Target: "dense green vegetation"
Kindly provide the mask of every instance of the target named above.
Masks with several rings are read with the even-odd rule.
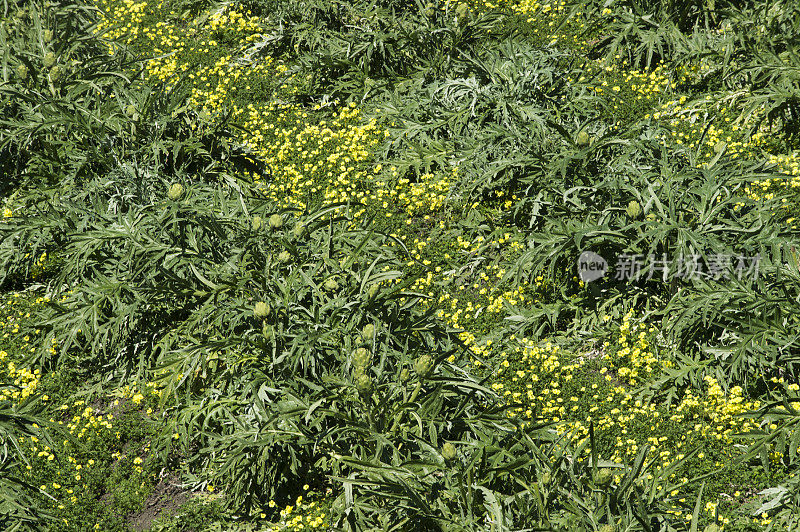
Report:
[[[5,530],[432,530],[743,531],[800,529],[800,263],[796,247],[800,206],[800,4],[743,0],[418,2],[310,0],[4,0],[0,12],[0,526]]]

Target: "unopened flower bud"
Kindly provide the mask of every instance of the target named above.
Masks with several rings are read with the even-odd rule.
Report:
[[[367,395],[372,391],[373,387],[372,379],[368,375],[361,373],[356,378],[356,387],[359,393],[363,395]]]
[[[16,68],[16,72],[19,78],[23,79],[23,80],[27,78],[28,73],[28,69],[26,65],[22,64],[21,64]]]
[[[292,256],[290,252],[286,250],[284,250],[279,253],[278,257],[278,261],[282,263],[286,263],[290,261],[292,258]]]
[[[168,193],[168,198],[173,201],[177,201],[182,197],[184,192],[184,188],[182,184],[178,183],[175,183],[170,186]]]
[[[579,146],[585,146],[589,144],[589,137],[588,133],[584,130],[583,130],[578,133],[578,134],[576,138],[576,144]]]
[[[43,31],[42,36],[44,42],[47,43],[51,41],[53,36],[53,34],[51,30],[48,29]]]
[[[456,447],[450,442],[446,442],[442,447],[441,453],[445,460],[449,462],[455,459],[457,455]]]
[[[270,312],[270,307],[266,302],[262,301],[258,301],[255,305],[253,311],[254,316],[259,319],[266,319]]]
[[[282,227],[283,225],[283,220],[280,214],[272,214],[269,219],[269,223],[270,227],[274,229],[278,229]]]
[[[45,69],[49,68],[53,65],[55,64],[56,59],[55,54],[51,51],[46,53],[43,60],[43,65]]]
[[[433,368],[433,361],[429,355],[423,355],[419,357],[414,366],[414,369],[420,378],[424,378],[428,376]]]
[[[251,226],[253,231],[256,232],[260,230],[262,228],[263,224],[263,220],[260,216],[256,215],[252,218]]]
[[[633,200],[627,205],[626,212],[631,218],[638,218],[641,213],[641,206],[637,201]]]
[[[368,297],[371,299],[375,297],[377,295],[379,287],[379,283],[374,283],[372,284],[371,284],[368,290]]]
[[[293,233],[296,238],[300,238],[305,235],[306,231],[307,231],[306,227],[303,223],[299,222],[298,222],[294,225],[293,232]]]
[[[403,383],[407,382],[410,378],[410,373],[408,369],[407,368],[403,368],[400,373],[399,375],[399,379],[401,383]]]
[[[337,280],[331,278],[325,281],[323,286],[326,291],[333,291],[337,290],[339,286]]]
[[[61,68],[57,65],[56,65],[51,68],[50,73],[50,77],[52,81],[58,81],[60,78],[62,73]]]
[[[598,470],[595,476],[594,480],[595,484],[601,487],[606,487],[610,485],[613,479],[613,474],[610,468],[603,468]]]
[[[361,334],[361,341],[365,343],[371,343],[375,334],[375,328],[373,324],[369,323],[363,327]]]
[[[367,349],[363,348],[357,348],[353,353],[353,365],[356,370],[361,370],[362,373],[369,365],[370,363],[370,355]]]

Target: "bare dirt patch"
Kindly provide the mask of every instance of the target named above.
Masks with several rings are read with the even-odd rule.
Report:
[[[188,493],[179,486],[177,477],[172,476],[162,479],[154,489],[153,492],[144,503],[141,511],[131,515],[127,518],[128,523],[132,530],[138,531],[142,531],[150,529],[154,520],[162,516],[172,514],[183,504],[188,500]]]

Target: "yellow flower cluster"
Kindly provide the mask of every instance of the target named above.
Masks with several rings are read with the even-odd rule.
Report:
[[[413,221],[412,216],[422,215],[429,219],[429,213],[437,211],[445,205],[445,200],[454,180],[446,176],[439,177],[427,172],[419,177],[418,181],[412,182],[407,178],[398,179],[395,186],[389,186],[387,182],[377,182],[375,201],[388,206],[390,201],[405,212],[409,217],[407,221],[410,225]],[[458,170],[456,166],[451,170],[454,178]]]
[[[685,95],[665,102],[652,114],[652,118],[665,121],[671,128],[671,140],[674,144],[687,147],[698,154],[698,165],[706,165],[724,151],[727,156],[734,158],[759,159],[765,158],[781,172],[787,175],[786,179],[775,178],[757,182],[744,190],[752,200],[772,199],[776,190],[782,187],[800,188],[800,154],[793,152],[785,154],[770,153],[775,149],[769,142],[779,136],[778,126],[761,120],[763,113],[753,113],[742,122],[734,102],[724,97],[707,96],[697,101],[689,101]],[[751,125],[759,122],[757,130],[750,135]],[[694,67],[701,71],[702,67]]]
[[[237,96],[237,92],[250,93],[260,84],[263,78],[282,74],[287,71],[287,67],[269,57],[264,58],[254,64],[244,64],[236,61],[232,55],[228,54],[218,59],[214,65],[200,68],[195,72],[190,73],[188,77],[193,82],[189,103],[204,116],[211,120],[219,118],[229,106],[235,119],[248,115],[247,111],[235,104],[231,105],[232,100]],[[159,73],[159,76],[164,75],[166,80],[170,77],[169,73]],[[188,68],[185,64],[180,68]]]
[[[19,405],[35,393],[40,381],[40,369],[32,370],[25,368],[18,368],[7,351],[0,349],[0,404],[7,402]],[[30,317],[30,312],[21,307],[23,300],[20,293],[13,293],[5,301],[0,303],[0,330],[3,340],[10,341],[20,332],[20,321]],[[31,346],[31,338],[27,335],[23,337],[14,339],[16,343],[14,351],[19,351],[21,355],[26,351],[35,351],[35,347]],[[37,302],[42,302],[41,298]]]
[[[509,416],[531,419],[537,416],[553,422],[560,433],[572,434],[577,443],[586,443],[593,423],[596,437],[607,454],[603,457],[621,464],[631,461],[644,445],[650,445],[648,458],[658,460],[650,475],[659,475],[678,462],[684,460],[700,442],[715,450],[715,456],[697,455],[698,460],[714,460],[714,466],[719,467],[728,460],[718,461],[724,455],[734,459],[733,435],[758,429],[758,423],[741,415],[759,407],[758,402],[745,401],[741,387],[733,387],[726,394],[714,377],[705,377],[706,389],[700,395],[688,390],[672,408],[654,403],[644,403],[635,397],[631,385],[661,368],[669,366],[669,362],[661,358],[650,343],[655,333],[654,329],[634,321],[630,313],[623,318],[616,345],[606,342],[603,349],[580,356],[563,352],[551,342],[537,345],[525,338],[511,338],[517,345],[503,352],[493,389],[505,397],[512,406]],[[679,480],[680,469],[668,476],[670,481]],[[667,486],[661,485],[655,489],[664,492]]]
[[[598,94],[610,94],[614,99],[613,109],[618,110],[628,105],[633,101],[641,102],[649,106],[658,102],[662,94],[666,93],[676,87],[676,82],[670,80],[664,67],[660,64],[650,72],[626,68],[624,61],[621,65],[615,63],[611,64],[601,60],[595,60],[587,65],[584,73],[579,77],[577,81],[595,80],[594,84],[588,86],[588,89]],[[623,103],[623,98],[628,98],[628,103]],[[571,77],[568,81],[574,81]]]
[[[217,11],[209,15],[205,29],[201,20],[194,21],[190,24],[168,22],[163,20],[147,25],[146,20],[154,18],[177,18],[178,14],[174,12],[167,13],[164,4],[146,1],[137,3],[130,0],[96,0],[96,4],[102,16],[97,31],[102,32],[110,41],[145,47],[148,55],[154,56],[146,62],[146,72],[149,78],[167,82],[167,86],[172,86],[177,77],[190,70],[193,63],[192,56],[208,56],[216,52],[222,40],[233,43],[234,47],[245,48],[261,38],[259,18],[233,9]],[[229,55],[216,62],[216,67],[207,67],[198,73],[191,73],[189,78],[197,82],[195,89],[202,91],[200,84],[207,92],[212,88],[210,79],[236,81],[250,72],[249,65],[233,62],[233,58]],[[225,75],[231,72],[221,72],[220,68],[229,64],[236,72],[235,80]],[[109,53],[115,53],[114,44],[110,44]]]
[[[404,249],[408,251],[410,260],[405,264],[410,268],[422,268],[427,269],[424,275],[417,275],[411,289],[430,296],[431,300],[424,304],[437,307],[437,315],[456,328],[469,328],[476,316],[487,314],[498,317],[506,307],[520,305],[526,302],[539,303],[538,295],[549,286],[543,276],[538,276],[533,283],[512,286],[508,281],[503,281],[507,271],[500,264],[485,264],[473,272],[472,280],[456,282],[460,274],[452,270],[445,271],[443,265],[452,265],[454,260],[472,258],[483,250],[490,249],[511,261],[523,248],[519,236],[511,230],[490,241],[478,235],[474,240],[468,240],[458,234],[452,242],[444,242],[432,231],[425,237],[410,238],[406,235],[390,234],[403,243]],[[466,330],[460,333],[467,345],[481,353],[482,348],[474,343],[475,335]],[[448,249],[439,256],[429,258],[430,250],[440,251]],[[400,245],[390,240],[388,247],[397,249]],[[445,221],[439,220],[438,229],[446,228]],[[445,287],[437,297],[437,287]],[[400,283],[402,279],[396,279],[394,283]],[[424,219],[430,218],[427,214]]]
[[[35,392],[39,383],[40,375],[40,370],[38,369],[31,371],[25,368],[17,368],[15,364],[8,359],[8,353],[0,349],[0,406],[5,402],[18,404],[23,402]]]
[[[111,422],[114,416],[110,412],[104,415],[89,406],[84,406],[85,405],[84,401],[77,401],[71,406],[76,407],[83,406],[85,408],[77,410],[67,423],[66,426],[70,433],[78,437],[76,438],[89,440],[93,437],[98,435],[103,430],[110,430],[114,427]],[[71,407],[67,405],[61,405],[60,410],[67,410]],[[63,421],[59,421],[58,424],[63,424]]]
[[[109,40],[130,44],[136,41],[140,31],[147,27],[143,23],[147,13],[148,1],[137,2],[130,0],[98,0],[96,5],[100,10],[103,16],[97,27],[97,33],[103,33]],[[114,46],[109,43],[109,51],[112,55],[115,51]]]
[[[313,121],[307,111],[296,105],[270,103],[265,105],[250,105],[241,113],[245,130],[242,139],[269,168],[271,174],[267,181],[256,175],[250,176],[256,181],[261,181],[261,193],[281,207],[305,208],[311,198],[321,198],[325,203],[344,202],[370,203],[371,186],[374,173],[370,173],[365,164],[373,157],[374,150],[383,139],[384,133],[380,131],[375,119],[359,124],[360,111],[353,104],[343,107],[330,118]],[[319,111],[319,105],[310,111]]]
[[[18,438],[22,448],[28,457],[28,463],[23,471],[23,476],[27,479],[49,478],[48,483],[39,486],[40,491],[47,494],[57,515],[64,515],[61,511],[68,512],[77,504],[85,503],[85,494],[90,492],[90,477],[97,474],[97,469],[103,465],[86,455],[86,450],[98,445],[107,446],[109,436],[121,439],[121,431],[114,424],[117,417],[114,412],[120,405],[120,399],[106,403],[105,407],[99,402],[88,404],[82,399],[55,408],[56,415],[49,419],[50,424],[62,426],[81,443],[77,447],[70,439],[47,444],[35,436]],[[151,451],[148,444],[131,456],[118,452],[111,453],[110,458],[116,461],[131,460],[134,472],[144,474],[144,460],[139,454],[145,455]],[[147,383],[143,386],[130,386],[117,390],[117,395],[127,398],[138,405],[136,397],[142,392],[154,395],[158,394],[154,384]],[[67,526],[71,520],[61,518]]]
[[[768,160],[770,164],[774,164],[783,172],[792,177],[779,183],[795,188],[800,187],[800,151],[794,151],[790,153],[779,155],[769,155]]]
[[[735,123],[729,107],[721,106],[718,110],[714,110],[714,102],[709,96],[699,102],[687,102],[687,96],[681,96],[680,98],[663,103],[652,116],[656,120],[664,120],[671,126],[672,142],[693,149],[700,154],[701,162],[708,161],[724,149],[733,157],[744,156],[756,156],[763,143],[765,132],[757,132],[750,137],[745,136],[745,128]],[[718,120],[717,124],[711,123],[712,119]]]
[[[140,383],[127,384],[120,388],[115,389],[113,395],[121,398],[131,400],[137,407],[141,404],[143,400],[149,397],[162,397],[162,391],[159,387],[158,383],[149,381],[142,384]],[[119,404],[119,400],[117,400],[115,404]]]
[[[617,372],[618,377],[628,385],[633,386],[647,379],[662,369],[671,365],[669,361],[660,362],[650,349],[648,338],[655,333],[655,328],[651,327],[646,330],[638,325],[631,325],[632,311],[624,317],[622,324],[619,329],[620,335],[617,341],[618,347],[612,358],[612,362]],[[633,338],[629,337],[633,332]],[[607,343],[604,347],[608,347]]]
[[[731,94],[713,98],[709,96],[702,101],[687,103],[687,96],[682,96],[662,103],[662,98],[680,83],[697,83],[718,66],[704,59],[696,64],[680,66],[670,74],[662,64],[649,72],[628,69],[625,62],[610,64],[603,60],[589,61],[586,72],[578,80],[596,79],[597,83],[589,87],[593,92],[614,97],[613,110],[623,111],[635,101],[657,108],[656,112],[648,113],[644,117],[664,120],[672,128],[670,140],[675,144],[686,146],[699,154],[698,164],[705,165],[724,150],[728,156],[758,159],[765,156],[782,172],[788,175],[788,179],[775,179],[754,184],[745,191],[754,200],[771,199],[777,187],[800,187],[800,153],[775,154],[770,152],[771,148],[766,141],[778,132],[775,125],[770,126],[764,121],[752,135],[748,134],[748,124],[737,123],[732,117],[734,104]],[[552,44],[558,43],[579,50],[586,50],[591,43],[583,41],[581,35],[586,23],[581,12],[569,15],[563,1],[514,0],[476,1],[455,0],[454,4],[466,6],[474,10],[500,8],[525,16],[533,35]],[[748,123],[755,123],[761,117],[756,114],[748,117]],[[723,35],[729,28],[723,26],[714,31]],[[610,15],[612,10],[605,8],[600,15]]]
[[[475,11],[499,9],[520,17],[529,25],[531,37],[550,44],[560,44],[581,50],[586,50],[587,44],[579,37],[586,27],[586,23],[582,18],[583,13],[579,11],[572,15],[565,0],[542,1],[536,0],[498,0],[494,1],[484,0],[448,0],[446,7],[452,10],[454,6],[457,13],[465,14],[469,11]]]
[[[217,11],[211,14],[208,20],[209,25],[212,30],[222,32],[230,31],[239,34],[257,34],[261,28],[260,22],[258,17],[243,13],[235,10],[228,11]]]
[[[288,505],[284,508],[280,510],[280,521],[267,528],[265,532],[295,531],[313,529],[327,529],[329,525],[329,521],[327,511],[317,501],[305,501],[303,495],[299,495],[292,505]],[[270,509],[278,506],[274,501],[270,501],[268,505]],[[261,513],[260,517],[263,519],[267,517],[267,513]],[[310,488],[306,484],[302,489],[306,491]]]
[[[396,167],[382,173],[380,165],[369,166],[376,149],[388,133],[380,129],[375,119],[364,121],[354,103],[322,109],[319,105],[309,108],[279,101],[276,91],[291,90],[292,75],[286,78],[287,66],[260,53],[257,60],[253,59],[256,41],[262,38],[259,18],[230,8],[214,11],[204,23],[201,17],[187,25],[162,21],[151,24],[142,23],[155,17],[168,18],[162,3],[113,0],[96,0],[104,19],[100,27],[109,37],[131,44],[138,43],[155,57],[147,62],[147,72],[151,79],[169,82],[184,73],[191,85],[190,105],[210,123],[227,113],[243,130],[239,138],[269,169],[269,177],[244,173],[244,177],[260,182],[262,193],[281,207],[306,209],[310,201],[325,203],[343,202],[358,203],[380,209],[389,217],[401,212],[409,216],[427,216],[443,207],[455,175],[425,174],[414,180],[398,175]],[[216,51],[221,49],[236,50],[234,54]],[[177,13],[169,13],[169,18],[176,19]],[[353,213],[357,216],[364,213],[363,209]]]

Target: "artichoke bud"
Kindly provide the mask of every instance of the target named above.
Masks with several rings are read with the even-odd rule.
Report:
[[[290,261],[291,261],[292,257],[290,252],[286,250],[284,250],[279,253],[278,257],[278,261],[282,263],[286,263]]]
[[[270,216],[269,220],[269,224],[272,229],[278,229],[282,227],[283,225],[283,220],[280,214],[274,214]]]
[[[410,373],[408,369],[407,368],[403,368],[400,373],[399,375],[399,379],[401,383],[403,383],[407,382],[410,378]]]
[[[456,10],[456,14],[459,19],[461,19],[466,18],[466,17],[469,13],[469,7],[465,4],[462,3],[457,6]]]
[[[371,392],[373,388],[373,384],[371,378],[367,375],[362,373],[357,376],[356,381],[356,387],[359,393],[363,395],[367,395]]]
[[[50,77],[52,81],[57,81],[61,76],[61,68],[57,65],[56,65],[51,68],[50,73]]]
[[[333,291],[337,290],[339,286],[337,280],[331,278],[325,281],[323,286],[326,291]]]
[[[44,68],[49,68],[53,65],[55,64],[56,59],[55,54],[51,51],[46,53],[43,60],[43,64]]]
[[[454,460],[457,456],[457,452],[455,447],[452,443],[446,442],[442,447],[441,453],[445,460],[449,462]]]
[[[594,480],[595,484],[602,487],[606,487],[610,485],[613,479],[613,474],[610,468],[603,468],[598,470],[595,476]]]
[[[542,474],[541,479],[541,484],[545,485],[549,484],[552,479],[552,475],[548,472],[546,472]]]
[[[361,341],[365,343],[369,343],[373,340],[375,333],[375,328],[373,324],[369,323],[363,327],[361,334]]]
[[[269,316],[270,312],[270,307],[266,302],[262,301],[257,301],[253,309],[253,314],[255,318],[261,319],[265,319]]]
[[[48,29],[43,31],[42,37],[44,42],[49,42],[52,40],[53,34],[51,30]]]
[[[589,143],[589,137],[588,133],[584,130],[583,130],[578,133],[578,134],[576,138],[576,144],[579,146],[587,146]]]
[[[305,235],[306,231],[306,229],[305,225],[301,222],[297,222],[294,226],[293,231],[294,235],[296,238],[300,238]]]
[[[370,355],[367,349],[363,348],[357,348],[353,353],[353,364],[355,369],[363,371],[369,366],[370,362]]]
[[[175,183],[170,186],[168,193],[168,198],[173,201],[179,200],[183,195],[185,189],[181,183]]]
[[[609,524],[605,524],[598,529],[598,532],[615,532],[616,528],[615,529],[614,525]]]
[[[655,214],[651,212],[652,213],[647,214],[646,217],[647,220],[653,222],[651,221],[655,221],[656,217]]]
[[[22,64],[21,64],[16,68],[16,72],[19,77],[23,80],[27,78],[28,73],[28,69],[26,65]]]
[[[252,230],[256,232],[258,231],[262,228],[263,224],[263,220],[260,216],[256,215],[252,217]]]
[[[371,284],[368,290],[368,296],[370,299],[374,298],[377,294],[379,287],[379,283],[374,283],[372,284]]]
[[[631,218],[638,218],[641,213],[641,206],[637,201],[633,200],[627,205],[626,212]]]
[[[420,378],[424,378],[428,376],[431,372],[433,368],[433,361],[429,355],[421,355],[417,360],[415,364],[414,369],[417,374]]]

